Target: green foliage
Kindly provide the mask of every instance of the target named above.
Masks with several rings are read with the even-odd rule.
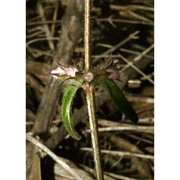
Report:
[[[63,96],[61,108],[62,118],[64,124],[70,135],[75,139],[79,140],[80,138],[79,134],[76,131],[73,126],[73,123],[71,119],[71,113],[73,100],[77,91],[81,86],[82,82],[79,82],[77,81],[76,85],[72,86],[74,85],[68,85],[65,89],[64,95]]]
[[[102,87],[108,91],[111,96],[113,100],[117,106],[132,122],[137,123],[138,121],[138,117],[135,111],[131,105],[123,94],[123,93],[113,81],[106,77],[104,77],[100,79],[99,82]]]

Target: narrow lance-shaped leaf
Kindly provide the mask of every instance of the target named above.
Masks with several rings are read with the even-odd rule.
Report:
[[[138,117],[135,111],[131,105],[123,94],[123,93],[119,88],[113,81],[108,78],[102,78],[100,81],[100,85],[107,90],[110,94],[112,98],[115,103],[120,109],[132,122],[137,123],[138,121]]]
[[[63,95],[62,103],[61,107],[62,119],[63,122],[70,135],[75,139],[79,140],[80,138],[79,134],[76,131],[73,126],[73,123],[71,117],[72,103],[74,98],[77,91],[80,87],[82,83],[80,83],[78,82],[77,84],[73,86],[74,85],[70,85],[65,88],[65,91]]]

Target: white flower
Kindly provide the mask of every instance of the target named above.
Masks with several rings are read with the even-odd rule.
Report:
[[[61,76],[66,74],[65,70],[59,67],[56,69],[51,71],[51,75],[56,79]]]
[[[59,67],[56,69],[51,71],[51,75],[56,79],[62,76],[66,75],[70,77],[75,77],[76,72],[78,72],[78,69],[77,68],[67,67],[68,68],[63,67]]]

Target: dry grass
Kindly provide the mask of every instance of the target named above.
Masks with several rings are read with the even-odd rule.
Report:
[[[103,168],[105,172],[105,179],[120,179],[124,180],[141,179],[153,179],[154,175],[154,160],[153,156],[154,152],[154,76],[153,45],[154,41],[153,32],[153,21],[154,16],[153,9],[153,0],[146,0],[142,1],[138,0],[122,1],[95,0],[92,12],[93,16],[92,21],[93,26],[92,31],[92,57],[95,65],[99,65],[106,58],[112,53],[112,58],[120,60],[118,67],[122,74],[121,78],[122,82],[117,82],[120,87],[124,89],[126,95],[138,114],[140,120],[138,124],[134,125],[122,115],[105,92],[101,89],[97,88],[96,96],[97,104],[97,115],[99,127],[100,140],[102,151],[102,158]],[[55,58],[58,52],[59,44],[62,31],[62,18],[68,4],[66,0],[37,1],[29,0],[27,3],[27,34],[26,38],[27,44],[26,87],[27,101],[27,132],[31,131],[34,124],[37,120],[38,114],[38,107],[44,102],[43,93],[45,93],[47,85],[49,87],[50,72]],[[83,93],[79,91],[73,106],[73,118],[75,122],[76,129],[81,135],[81,140],[77,141],[69,137],[63,127],[60,114],[60,109],[61,95],[58,99],[54,106],[52,114],[52,120],[48,127],[48,131],[42,136],[37,133],[40,137],[40,141],[65,162],[77,173],[84,179],[94,179],[93,174],[93,160],[91,148],[88,119],[86,111],[85,100]],[[40,173],[43,179],[57,179],[76,179],[48,156],[40,158],[41,164]],[[83,42],[83,36],[79,40],[72,56],[75,63],[79,63],[82,59],[84,55]],[[31,166],[31,161],[27,160],[28,166]],[[44,110],[47,104],[44,104]]]

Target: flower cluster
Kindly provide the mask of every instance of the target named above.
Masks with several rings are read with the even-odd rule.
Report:
[[[119,60],[117,59],[113,59],[110,57],[106,59],[105,60],[100,66],[93,69],[92,72],[82,73],[84,72],[79,72],[79,69],[76,67],[71,66],[67,67],[65,67],[61,65],[58,63],[59,67],[51,71],[51,75],[56,79],[64,80],[71,79],[79,79],[79,77],[84,81],[86,81],[90,83],[94,79],[98,79],[103,75],[104,77],[104,75],[110,79],[115,80],[119,80],[120,78],[120,73],[118,68],[116,68],[116,66],[119,62]],[[77,74],[78,71],[78,76]],[[95,78],[96,77],[98,78]]]

